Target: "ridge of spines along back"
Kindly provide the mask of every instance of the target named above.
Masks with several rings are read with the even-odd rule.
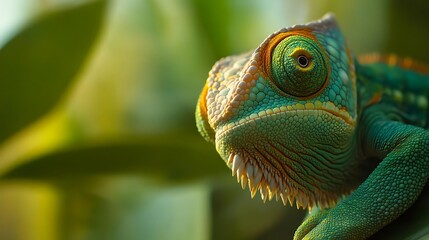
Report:
[[[369,53],[370,54],[362,54],[357,57],[360,64],[363,64],[384,63],[390,66],[396,66],[401,68],[411,70],[422,74],[429,75],[429,65],[414,59],[407,57],[400,57],[394,54]]]

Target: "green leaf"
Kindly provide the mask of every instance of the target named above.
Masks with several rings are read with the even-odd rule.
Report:
[[[38,20],[26,28],[6,45],[0,51],[0,142],[48,112],[59,100],[80,69],[99,32],[103,19],[106,1],[95,1],[75,8],[52,13]]]
[[[136,139],[127,139],[110,142],[86,145],[84,142],[81,146],[65,149],[32,159],[24,164],[14,166],[5,173],[5,178],[62,179],[67,178],[91,176],[99,174],[134,172],[142,173],[149,176],[164,177],[170,179],[183,180],[187,180],[205,177],[228,171],[225,165],[216,152],[214,148],[211,144],[207,143],[195,132],[191,134],[187,133],[158,136],[152,136]]]
[[[196,23],[200,29],[201,33],[205,36],[213,51],[216,55],[216,60],[227,55],[231,54],[233,51],[230,41],[227,40],[230,39],[231,31],[230,27],[235,14],[239,14],[239,11],[232,11],[235,10],[231,7],[232,3],[227,0],[210,1],[192,0],[193,7],[194,13],[197,19]]]
[[[210,190],[205,183],[178,184],[167,185],[139,176],[125,175],[127,176],[112,176],[73,181],[68,184],[60,185],[64,208],[59,211],[60,222],[62,228],[57,239],[73,239],[77,234],[79,239],[108,240],[124,239],[131,240],[149,239],[153,240],[158,239],[209,239],[211,210],[210,201]]]

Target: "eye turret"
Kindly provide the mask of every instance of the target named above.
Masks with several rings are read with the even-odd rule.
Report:
[[[325,52],[319,44],[313,39],[306,36],[298,35],[289,35],[282,40],[272,49],[270,69],[272,79],[277,86],[285,93],[296,97],[303,98],[311,96],[319,92],[325,85],[328,79],[329,69]]]

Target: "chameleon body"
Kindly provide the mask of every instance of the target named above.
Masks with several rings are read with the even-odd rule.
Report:
[[[429,149],[428,112],[429,80],[428,69],[408,59],[370,55],[358,61],[349,50],[333,16],[329,14],[320,20],[283,29],[267,37],[253,52],[224,58],[217,62],[210,72],[207,82],[200,96],[196,112],[197,128],[204,138],[215,144],[217,151],[245,189],[248,184],[252,197],[259,191],[263,200],[277,198],[298,207],[321,210],[306,219],[295,233],[295,239],[366,239],[400,216],[415,202],[427,182],[429,174]]]

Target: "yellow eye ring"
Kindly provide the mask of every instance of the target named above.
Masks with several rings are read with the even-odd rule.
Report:
[[[313,57],[309,52],[304,49],[300,48],[296,48],[298,49],[294,50],[290,56],[290,57],[295,59],[296,65],[298,67],[303,71],[309,71],[313,69],[314,65],[314,61]]]

